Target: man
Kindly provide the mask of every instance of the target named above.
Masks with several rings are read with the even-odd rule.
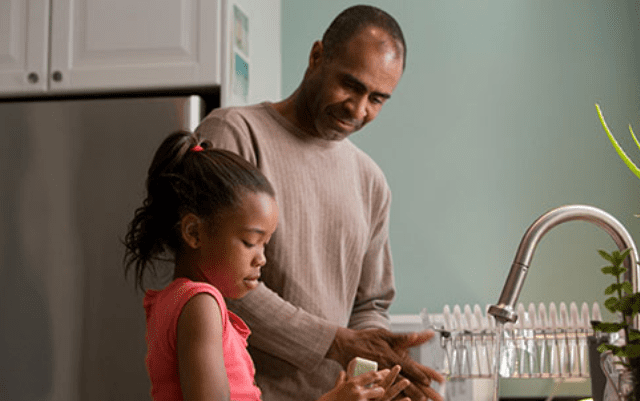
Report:
[[[344,10],[332,23],[320,40],[313,44],[302,83],[290,97],[277,103],[216,110],[204,119],[197,131],[216,146],[235,151],[259,167],[273,183],[281,213],[279,226],[266,249],[267,264],[262,270],[262,284],[242,300],[229,303],[230,308],[240,315],[253,331],[248,345],[256,366],[256,379],[266,401],[316,399],[332,387],[340,369],[356,356],[376,360],[382,369],[401,363],[403,375],[413,382],[405,392],[413,399],[442,399],[429,385],[432,380],[443,381],[438,373],[414,362],[408,357],[407,348],[426,342],[433,334],[428,332],[399,335],[390,334],[387,310],[395,293],[388,229],[391,194],[382,172],[374,162],[346,138],[374,119],[397,85],[403,73],[407,46],[397,22],[384,11],[368,6],[356,6]]]

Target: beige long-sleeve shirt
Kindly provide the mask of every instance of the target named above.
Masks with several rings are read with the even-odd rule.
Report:
[[[310,137],[281,116],[268,102],[253,106],[215,110],[203,120],[196,132],[211,140],[215,146],[236,152],[260,168],[273,184],[280,213],[279,225],[266,249],[267,264],[262,269],[262,284],[243,299],[229,302],[229,308],[245,320],[252,332],[249,349],[256,365],[256,379],[266,401],[313,400],[332,388],[340,368],[337,363],[324,358],[339,326],[357,329],[378,327],[389,328],[387,311],[395,292],[388,229],[391,194],[383,173],[374,161],[349,140],[331,141]]]

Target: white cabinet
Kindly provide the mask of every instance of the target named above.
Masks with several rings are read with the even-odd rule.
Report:
[[[164,0],[142,1],[120,0],[3,0],[0,4],[0,96],[23,96],[44,94],[101,93],[117,91],[159,89],[211,86],[220,84],[221,0]]]
[[[31,92],[44,92],[47,88],[47,66],[49,23],[49,0],[5,0],[0,3],[0,92],[14,93]]]

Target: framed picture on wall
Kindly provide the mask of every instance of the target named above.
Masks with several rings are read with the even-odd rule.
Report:
[[[249,16],[237,3],[230,1],[225,14],[229,22],[229,32],[226,32],[228,39],[224,50],[227,54],[225,69],[226,83],[223,91],[222,106],[243,105],[247,105],[250,91],[250,56],[249,58],[250,44],[249,25],[250,21]]]

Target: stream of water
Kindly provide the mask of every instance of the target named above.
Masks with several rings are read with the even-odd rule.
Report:
[[[500,361],[501,351],[502,345],[504,341],[504,324],[496,321],[495,342],[494,346],[493,375],[493,396],[492,401],[499,401],[499,393],[500,371]]]

